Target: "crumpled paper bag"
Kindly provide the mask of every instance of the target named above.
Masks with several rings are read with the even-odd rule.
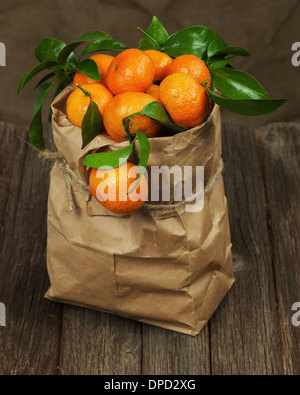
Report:
[[[208,321],[234,282],[227,204],[222,177],[218,177],[212,190],[204,195],[204,209],[199,212],[186,212],[184,205],[174,210],[142,209],[129,215],[118,216],[103,208],[90,193],[83,190],[73,179],[72,190],[76,211],[71,213],[67,209],[66,186],[63,174],[56,163],[51,172],[48,207],[47,265],[51,286],[46,295],[48,299],[99,310],[190,335],[197,335]],[[200,126],[175,135],[149,139],[152,147],[148,166],[205,166],[205,184],[209,183],[216,173],[221,159],[221,123],[219,107],[215,106],[208,120]],[[73,88],[66,88],[52,103],[53,116],[52,121],[54,140],[58,150],[78,177],[87,182],[89,171],[82,164],[82,159],[89,153],[120,149],[129,142],[117,143],[107,136],[99,135],[82,150],[81,130],[68,121],[65,111],[66,99]],[[153,203],[172,205],[172,199],[168,202]]]

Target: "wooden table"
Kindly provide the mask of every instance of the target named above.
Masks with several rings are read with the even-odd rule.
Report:
[[[7,311],[7,327],[0,327],[0,374],[126,374],[190,374],[300,374],[300,327],[292,326],[293,304],[300,301],[300,124],[274,124],[255,131],[241,125],[226,124],[223,128],[223,145],[225,168],[224,177],[229,205],[236,282],[208,324],[196,338],[150,326],[107,314],[48,301],[43,297],[49,285],[46,269],[46,238],[47,196],[51,163],[40,160],[31,148],[16,136],[27,139],[27,131],[9,124],[0,123],[0,219],[0,302],[5,303]]]

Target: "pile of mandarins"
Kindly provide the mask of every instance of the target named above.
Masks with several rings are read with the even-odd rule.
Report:
[[[92,99],[96,104],[103,118],[104,129],[115,141],[120,142],[127,140],[127,136],[123,123],[123,119],[135,113],[142,111],[147,104],[154,101],[160,101],[166,110],[174,124],[187,128],[191,128],[201,124],[209,115],[211,111],[211,102],[205,84],[211,87],[210,74],[205,62],[193,55],[183,55],[174,59],[162,52],[154,50],[141,50],[131,48],[120,53],[115,57],[104,54],[98,54],[90,57],[97,63],[101,80],[95,81],[78,72],[74,75],[73,90],[67,99],[66,108],[67,116],[70,122],[76,126],[80,127],[90,102],[89,98],[82,90],[78,88],[77,84],[90,93]],[[146,198],[145,192],[142,197],[134,202],[129,198],[125,201],[111,199],[99,202],[111,211],[120,214],[128,213],[139,209]],[[132,117],[136,129],[149,137],[159,137],[162,132],[162,126],[158,123],[144,115],[137,115]],[[128,182],[128,172],[131,165],[127,163],[122,169],[112,172],[112,182],[118,181],[120,186]],[[97,169],[93,169],[90,176],[90,188],[93,195],[98,198],[96,192],[97,186],[102,178],[96,175]],[[131,125],[129,131],[134,134],[133,126]],[[145,184],[143,178],[138,188]]]

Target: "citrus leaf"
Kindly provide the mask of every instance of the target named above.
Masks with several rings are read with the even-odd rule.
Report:
[[[111,38],[106,38],[108,39],[98,40],[90,44],[85,48],[80,56],[81,57],[95,52],[102,51],[113,50],[122,51],[127,49],[127,47],[119,41]]]
[[[75,66],[76,65],[70,65],[69,70],[73,70],[74,71],[79,72],[90,78],[95,80],[98,81],[102,78],[101,77],[99,73],[99,69],[96,63],[93,59],[86,59],[82,61],[82,62]]]
[[[108,34],[102,31],[98,30],[93,30],[91,31],[86,33],[82,35],[79,39],[74,42],[70,43],[63,48],[60,53],[58,57],[58,63],[61,65],[67,64],[74,63],[69,57],[72,56],[74,50],[81,45],[89,41],[96,41],[94,40],[101,41],[115,41],[117,40],[112,40],[112,37]],[[107,48],[110,49],[112,48]]]
[[[280,99],[270,99],[252,100],[254,99],[243,100],[228,98],[220,96],[213,92],[212,88],[207,88],[212,101],[221,107],[229,111],[240,115],[253,116],[265,115],[274,111],[288,100],[284,98]]]
[[[216,69],[212,73],[212,80],[214,87],[226,97],[240,100],[255,99],[253,100],[264,99],[269,99],[269,95],[255,78],[248,74],[242,71],[224,67]]]
[[[133,141],[130,145],[122,149],[114,151],[100,153],[90,154],[85,157],[83,161],[83,165],[88,166],[92,168],[115,168],[120,166],[126,162],[130,155],[132,151],[134,142]]]
[[[40,72],[46,69],[48,69],[58,64],[57,63],[56,61],[46,61],[41,63],[36,66],[31,70],[24,75],[20,81],[18,86],[17,95],[19,95],[23,89],[26,84],[34,77]]]
[[[45,148],[43,136],[42,119],[42,107],[45,99],[49,91],[56,83],[45,83],[40,86],[35,100],[34,107],[35,114],[30,124],[29,129],[29,136],[30,140],[36,149],[42,150]]]
[[[79,85],[77,85],[85,94],[87,96],[91,99],[87,110],[82,122],[82,127],[81,125],[82,133],[82,149],[94,139],[100,132],[103,126],[103,119],[101,114],[96,104],[92,99],[91,94],[84,89]]]
[[[140,182],[141,178],[147,169],[147,166],[150,153],[151,147],[149,140],[146,135],[140,132],[136,131],[136,137],[138,141],[139,147],[139,158],[137,162],[138,162],[138,170],[137,177],[136,181],[132,183],[133,187],[129,190],[128,194],[132,193],[138,186]]]
[[[228,48],[228,46],[226,42],[220,38],[221,39],[216,39],[211,42],[208,47],[207,54],[208,58],[209,58],[219,51],[225,48]]]
[[[41,62],[50,61],[57,61],[58,56],[61,51],[66,45],[64,42],[58,39],[49,37],[45,37],[47,38],[42,38],[39,43],[35,49],[35,55],[37,59],[41,64]]]
[[[48,74],[43,77],[38,83],[34,89],[35,90],[41,85],[49,79],[55,76],[55,74],[56,73],[52,72]]]
[[[73,52],[78,46],[83,44],[84,42],[85,41],[77,42],[78,41],[70,43],[63,48],[59,54],[57,59],[58,63],[60,66],[64,66],[66,64],[74,64],[78,63],[76,57]]]
[[[208,28],[203,26],[194,26],[185,28],[171,35],[164,45],[162,51],[173,57],[177,57],[185,54],[189,54],[197,56],[203,60],[207,60],[207,51],[210,44],[215,40],[219,41],[223,41],[219,35]]]
[[[131,117],[134,115],[145,115],[152,119],[153,120],[165,126],[169,129],[177,133],[180,132],[187,130],[185,128],[177,125],[173,123],[171,119],[163,106],[159,101],[153,101],[145,106],[141,112],[134,114],[129,117]]]
[[[157,50],[161,50],[161,46],[166,43],[169,37],[169,35],[164,27],[155,15],[152,20],[152,21],[145,35],[141,28],[138,29],[144,34],[144,38],[141,39],[139,43],[139,49],[144,50],[152,49]]]
[[[219,68],[225,67],[229,65],[229,63],[236,57],[235,55],[225,59],[217,59],[212,62],[209,66],[210,73],[211,72],[212,72]]]
[[[100,30],[92,30],[88,32],[87,32],[82,35],[76,40],[77,42],[92,41],[106,39],[111,37],[110,35]]]
[[[139,146],[139,168],[140,166],[139,172],[140,176],[143,174],[147,167],[149,157],[151,148],[149,140],[146,135],[142,133],[137,131],[136,134]]]
[[[245,57],[250,55],[248,51],[241,47],[236,47],[231,46],[233,47],[225,47],[225,48],[212,52],[214,51],[209,51],[208,55],[210,59],[211,58],[214,56],[227,55],[236,55]]]

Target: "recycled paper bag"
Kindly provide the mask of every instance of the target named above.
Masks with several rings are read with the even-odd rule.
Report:
[[[51,172],[48,209],[47,265],[51,286],[46,295],[48,299],[99,310],[191,335],[197,335],[208,321],[234,282],[227,204],[220,168],[221,162],[221,123],[219,107],[215,106],[208,120],[200,126],[172,136],[152,138],[149,166],[204,166],[206,190],[203,209],[199,212],[187,212],[185,204],[177,206],[172,199],[168,202],[146,202],[143,208],[129,215],[119,216],[107,211],[87,190],[89,170],[82,165],[83,158],[89,153],[120,149],[129,142],[119,143],[102,134],[98,136],[82,150],[81,130],[68,121],[65,110],[66,99],[73,88],[66,88],[55,100],[52,105],[53,113],[52,124],[55,144],[65,163],[75,176],[71,178],[72,194],[76,209],[72,213],[68,209],[66,178],[61,163],[56,162]]]

